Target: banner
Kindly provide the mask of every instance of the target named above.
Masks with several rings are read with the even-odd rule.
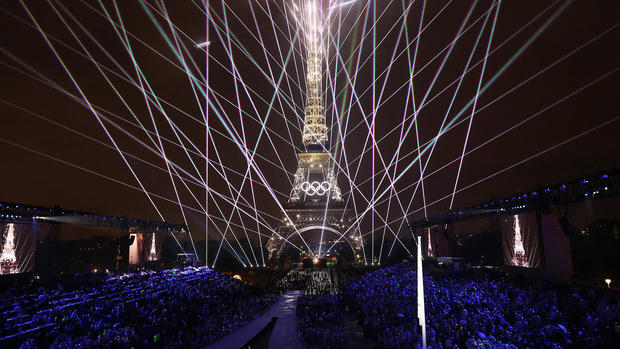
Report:
[[[23,273],[24,272],[32,272],[34,268],[35,256],[34,257],[35,241],[31,224],[7,223],[0,223],[0,275]]]
[[[504,264],[508,266],[515,266],[529,268],[541,268],[541,256],[538,242],[539,238],[536,216],[535,214],[522,214],[520,215],[508,216],[503,218],[500,227],[502,234],[503,255]]]

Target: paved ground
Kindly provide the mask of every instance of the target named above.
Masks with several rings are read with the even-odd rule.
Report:
[[[303,293],[303,291],[289,291],[283,296],[283,300],[277,303],[270,308],[271,316],[277,316],[278,319],[272,332],[269,344],[269,349],[294,348],[303,348],[303,344],[297,334],[296,308],[297,304],[297,300]]]
[[[289,291],[284,295],[273,305],[258,318],[252,321],[245,326],[234,331],[211,345],[206,347],[206,349],[233,349],[240,348],[247,343],[269,324],[273,317],[278,317],[268,342],[268,348],[304,348],[297,334],[296,325],[296,312],[297,298],[304,293],[301,291]],[[267,339],[261,339],[261,344],[255,347],[263,347]]]

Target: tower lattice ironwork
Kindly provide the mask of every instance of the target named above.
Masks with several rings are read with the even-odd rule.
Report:
[[[306,150],[297,154],[298,164],[289,198],[284,204],[285,212],[279,225],[267,244],[270,260],[277,260],[289,244],[285,240],[294,241],[297,236],[301,236],[308,244],[314,256],[323,257],[330,246],[342,237],[333,252],[345,248],[352,248],[354,258],[360,260],[362,241],[353,210],[345,207],[341,191],[337,179],[334,160],[329,151],[329,136],[323,99],[322,83],[324,47],[322,43],[323,32],[325,28],[324,14],[315,0],[310,0],[298,8],[300,16],[297,21],[301,27],[305,41],[306,55],[306,96],[304,112],[305,114],[302,140]]]

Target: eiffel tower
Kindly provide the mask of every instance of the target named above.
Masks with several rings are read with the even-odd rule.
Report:
[[[355,260],[360,261],[362,242],[353,210],[346,208],[334,169],[334,161],[329,151],[329,130],[326,124],[325,109],[323,100],[322,83],[323,45],[321,41],[321,35],[323,27],[322,14],[316,5],[312,6],[313,2],[308,2],[303,11],[300,20],[305,38],[306,56],[306,96],[304,112],[305,119],[302,136],[305,151],[297,154],[298,164],[289,198],[283,205],[285,212],[279,225],[267,243],[269,259],[276,262],[289,245],[284,238],[300,246],[307,247],[301,243],[301,235],[316,257],[322,258],[331,245],[346,232],[346,234],[332,250],[334,252],[343,248],[352,248]]]

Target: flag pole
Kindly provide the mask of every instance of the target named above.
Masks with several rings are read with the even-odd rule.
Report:
[[[426,349],[426,325],[425,316],[424,293],[423,281],[422,258],[422,252],[421,248],[422,244],[421,236],[417,236],[417,278],[418,314],[418,318],[419,324],[422,329],[422,348]]]

